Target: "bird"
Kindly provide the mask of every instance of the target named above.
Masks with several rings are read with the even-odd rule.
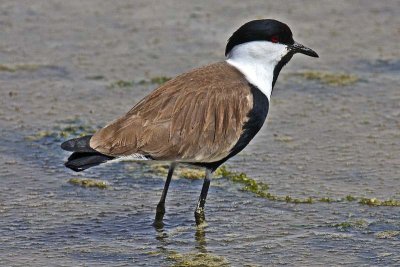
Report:
[[[72,153],[64,165],[68,168],[79,172],[106,162],[110,162],[122,159],[169,162],[168,174],[161,197],[156,209],[154,225],[162,225],[165,212],[165,201],[173,173],[177,164],[187,164],[205,168],[205,175],[201,191],[194,214],[197,226],[205,221],[205,203],[213,172],[223,163],[243,150],[260,130],[266,120],[270,104],[271,95],[281,69],[290,61],[293,55],[299,53],[312,57],[319,57],[315,51],[295,41],[291,30],[287,24],[274,19],[260,19],[247,22],[237,29],[228,40],[225,49],[225,60],[191,70],[176,77],[161,85],[131,108],[129,112],[113,121],[93,134],[65,141],[61,144],[61,148]]]

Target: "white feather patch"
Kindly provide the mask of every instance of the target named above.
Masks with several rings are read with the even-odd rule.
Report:
[[[109,162],[129,161],[135,161],[152,160],[143,155],[138,153],[134,153],[134,154],[127,156],[121,156],[114,159]]]
[[[226,62],[240,71],[250,83],[258,87],[267,97],[269,101],[272,90],[273,74],[275,67],[283,57],[288,53],[288,49],[286,45],[268,42],[269,41],[253,41],[235,46],[228,55]]]

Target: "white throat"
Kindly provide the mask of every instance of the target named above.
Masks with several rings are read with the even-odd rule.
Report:
[[[267,97],[270,102],[270,95],[271,97],[273,78],[273,74],[275,67],[283,57],[287,54],[288,50],[286,45],[268,42],[269,41],[254,41],[235,46],[228,55],[226,62],[236,68],[244,75],[248,82],[259,88]]]

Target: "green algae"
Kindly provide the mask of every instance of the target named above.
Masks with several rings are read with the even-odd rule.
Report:
[[[378,232],[374,234],[375,236],[376,237],[380,239],[390,239],[394,238],[398,236],[400,236],[400,231],[396,230],[388,230],[384,231]]]
[[[290,203],[299,204],[311,204],[315,202],[313,198],[312,197],[308,197],[303,199],[299,198],[294,198],[288,195],[283,197],[281,196],[276,196],[272,195],[267,197],[268,199],[278,201]]]
[[[191,168],[179,166],[174,170],[174,175],[185,179],[203,179],[205,176],[205,170],[203,169],[195,168]],[[153,164],[150,171],[158,175],[166,176],[168,173],[169,166],[164,164]]]
[[[328,203],[332,202],[332,199],[328,197],[323,197],[319,199],[320,202],[324,202]]]
[[[294,73],[293,75],[302,77],[303,78],[309,80],[315,80],[324,84],[326,84],[332,86],[345,86],[352,85],[359,81],[359,77],[355,75],[351,74],[339,73],[335,73],[319,71],[306,71],[304,72]]]
[[[350,201],[355,201],[357,198],[351,195],[348,195],[345,197],[346,201],[347,201],[352,202]]]
[[[166,259],[173,262],[173,267],[220,267],[229,266],[229,263],[225,257],[219,256],[214,254],[208,253],[197,252],[179,253],[175,251],[170,251]]]
[[[84,77],[89,80],[104,80],[106,77],[102,75],[92,75]]]
[[[100,180],[93,179],[89,179],[83,178],[85,179],[79,178],[72,178],[68,180],[68,184],[69,183],[73,185],[82,187],[87,188],[94,188],[105,189],[109,188],[109,184],[107,182]]]
[[[146,254],[152,256],[157,256],[161,254],[161,252],[159,251],[149,251],[144,254]]]
[[[65,125],[61,126],[56,126],[51,130],[41,130],[31,135],[25,137],[25,140],[35,142],[40,141],[44,139],[52,139],[55,141],[60,141],[64,140],[68,138],[77,137],[81,137],[87,135],[94,134],[95,130],[92,126],[86,125],[80,121],[74,121],[74,124]]]
[[[330,203],[335,202],[341,202],[345,200],[346,199],[335,199],[328,197],[322,197],[317,200],[320,202]]]
[[[162,164],[152,164],[151,167],[150,172],[155,174],[158,175],[163,176],[167,175],[168,171],[168,165]],[[174,174],[176,175],[175,171]]]
[[[370,224],[366,221],[362,219],[358,219],[358,220],[347,221],[331,225],[342,231],[347,231],[351,229],[362,230],[366,229],[369,225]]]
[[[345,230],[346,229],[351,228],[352,224],[349,222],[342,222],[340,223],[334,224],[333,226],[341,230]]]
[[[170,250],[163,248],[159,250],[155,251],[149,251],[144,254],[151,256],[165,256],[165,262],[169,262],[168,266],[179,267],[204,267],[208,266],[212,267],[221,266],[229,266],[229,263],[225,257],[220,256],[204,251],[192,251],[184,253],[180,253],[174,250]]]
[[[179,173],[181,177],[188,179],[201,179],[205,177],[205,171],[203,170],[187,168],[182,168]]]
[[[235,183],[243,185],[242,190],[245,191],[250,192],[254,194],[259,197],[274,201],[278,201],[290,203],[301,204],[309,204],[313,203],[313,199],[310,197],[304,199],[298,198],[294,198],[290,196],[278,196],[268,192],[269,188],[268,184],[257,181],[249,177],[244,173],[229,171],[226,166],[222,166],[215,171],[215,175],[219,175]]]
[[[35,71],[41,67],[43,67],[43,65],[35,64],[24,63],[22,64],[16,64],[12,65],[6,64],[0,64],[0,71],[7,72],[27,71]]]
[[[79,137],[87,135],[93,134],[95,131],[92,126],[86,125],[71,125],[73,126],[68,126],[60,128],[59,136],[64,137],[62,138],[67,138],[71,136],[79,136]]]
[[[381,200],[374,198],[361,198],[359,201],[360,204],[371,206],[391,206],[400,207],[400,201],[398,200],[391,199],[387,200]]]
[[[369,225],[370,224],[366,221],[362,219],[357,219],[359,220],[355,220],[351,222],[352,226],[357,229],[366,229]]]
[[[109,85],[108,88],[112,89],[113,88],[120,88],[133,87],[135,83],[133,82],[135,81],[133,81],[118,80],[114,82]]]
[[[252,192],[256,194],[258,194],[269,189],[269,186],[265,183],[259,182],[247,176],[245,173],[241,172],[237,172],[229,171],[226,166],[222,166],[216,170],[215,173],[216,176],[220,176],[226,178],[235,183],[238,183],[244,185],[243,190]]]
[[[152,84],[156,84],[160,85],[170,80],[171,79],[170,77],[162,76],[157,76],[159,77],[154,77],[150,79],[150,83]]]
[[[360,204],[372,206],[400,206],[400,201],[391,199],[389,200],[379,200],[375,198],[358,198],[348,194],[345,198],[335,199],[328,197],[315,198],[311,197],[301,198],[294,198],[290,196],[283,196],[275,195],[269,192],[268,191],[269,187],[267,184],[260,182],[248,177],[245,173],[241,173],[229,171],[224,165],[215,171],[215,175],[219,175],[235,183],[243,184],[244,186],[241,190],[246,191],[253,193],[259,197],[265,198],[269,200],[276,201],[298,204],[310,204],[318,202],[328,203],[337,202],[343,202],[345,201],[350,202],[358,200],[359,205]]]
[[[46,130],[42,130],[35,133],[36,134],[30,135],[25,137],[25,140],[35,142],[47,137],[56,137],[57,135],[56,133]]]

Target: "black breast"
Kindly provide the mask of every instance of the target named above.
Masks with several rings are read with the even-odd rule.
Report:
[[[220,165],[230,158],[234,156],[244,149],[248,144],[254,137],[262,127],[266,119],[268,112],[269,106],[269,102],[267,97],[254,85],[250,84],[251,88],[251,92],[253,96],[253,107],[251,111],[247,115],[249,119],[243,126],[243,132],[238,141],[235,145],[231,150],[229,155],[221,160],[216,162],[208,163],[199,163],[195,164],[211,169],[213,171],[217,169]]]

